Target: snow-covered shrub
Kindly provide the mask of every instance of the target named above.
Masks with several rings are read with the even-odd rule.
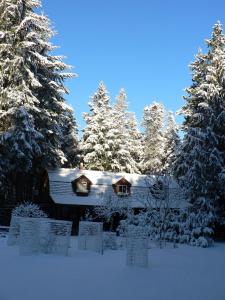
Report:
[[[108,193],[106,190],[106,192],[102,194],[102,202],[101,206],[96,206],[94,210],[95,215],[98,219],[106,221],[110,226],[110,231],[113,231],[114,227],[114,222],[115,218],[119,216],[121,218],[127,218],[131,210],[129,197],[122,197],[124,198],[119,197],[110,191]]]
[[[172,218],[170,221],[170,227],[166,235],[167,240],[171,242],[176,242],[188,244],[194,246],[204,247],[208,247],[212,245],[213,241],[212,237],[213,233],[212,228],[206,226],[206,221],[208,224],[209,217],[208,215],[200,214],[195,213],[184,210],[179,212],[180,213],[173,214]]]
[[[131,211],[130,211],[125,220],[121,220],[118,229],[118,233],[119,231],[120,236],[127,237],[128,235],[128,229],[129,227],[129,231],[133,230],[135,232],[139,231],[139,232],[145,234],[143,235],[148,236],[152,228],[151,228],[147,219],[146,214],[145,212],[140,212],[139,214],[135,214]]]
[[[196,246],[199,246],[203,248],[206,248],[212,245],[212,239],[204,237],[199,237],[196,242]]]
[[[190,240],[190,234],[184,234],[179,237],[179,242],[181,243],[188,244]]]
[[[126,236],[127,227],[133,226],[135,230],[139,230],[148,235],[150,239],[155,241],[161,245],[159,241],[170,242],[175,244],[182,243],[200,247],[207,247],[212,246],[213,242],[212,235],[213,237],[213,231],[211,227],[205,226],[207,225],[211,216],[200,213],[199,214],[185,210],[181,211],[171,211],[163,228],[163,240],[160,234],[160,230],[159,223],[152,215],[152,213],[147,212],[143,212],[136,215],[131,216],[126,220],[122,221],[119,228],[121,233]]]
[[[30,202],[25,202],[21,204],[13,209],[12,214],[12,216],[23,217],[41,218],[46,218],[48,217],[46,213],[43,211],[41,209],[38,205]]]

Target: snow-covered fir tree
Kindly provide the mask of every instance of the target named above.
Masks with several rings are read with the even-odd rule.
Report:
[[[110,98],[103,82],[101,81],[99,84],[98,90],[96,92],[89,103],[90,113],[84,113],[84,119],[87,124],[83,131],[83,137],[81,145],[82,154],[84,163],[86,168],[96,170],[112,170],[112,149],[114,140],[114,136],[112,132],[111,123],[111,107],[109,102]]]
[[[164,133],[164,152],[163,157],[164,155],[163,166],[163,172],[166,173],[170,173],[172,172],[172,168],[178,152],[180,144],[180,138],[178,132],[179,129],[177,124],[176,123],[173,112],[169,111],[166,116],[167,122],[166,127]]]
[[[64,167],[70,168],[75,167],[79,164],[79,153],[78,132],[78,128],[75,120],[73,114],[73,109],[69,106],[68,105],[67,111],[64,116],[65,120],[65,122],[63,128],[63,136],[64,138],[62,144],[62,150],[66,158],[66,161],[63,166]]]
[[[130,173],[139,173],[138,164],[138,160],[140,155],[138,142],[140,142],[140,136],[137,129],[137,125],[135,122],[135,116],[127,111],[128,105],[127,100],[127,96],[124,88],[122,88],[116,98],[116,102],[112,110],[112,116],[114,135],[115,140],[113,150],[114,166],[115,164],[114,171],[122,171]]]
[[[142,124],[144,128],[144,150],[143,159],[141,163],[143,172],[152,174],[157,173],[161,173],[163,169],[163,163],[164,155],[163,157],[164,143],[164,133],[163,135],[164,127],[164,120],[165,110],[162,104],[157,102],[153,102],[152,104],[144,108],[143,122]]]
[[[128,129],[127,112],[126,94],[124,89],[121,90],[114,106],[110,106],[110,99],[103,82],[100,82],[98,89],[92,98],[92,100],[89,104],[90,108],[90,113],[84,114],[84,118],[87,124],[86,128],[84,130],[83,139],[81,147],[84,163],[86,168],[98,170],[104,170],[116,172],[120,172],[120,171],[132,173],[139,172],[137,165],[138,165],[132,156],[130,146],[130,133]]]
[[[116,96],[116,100],[115,107],[119,112],[124,114],[123,119],[126,119],[126,115],[128,107],[127,99],[127,95],[125,89],[123,88],[121,88],[119,92],[118,96]],[[123,120],[121,120],[122,123],[126,122]]]
[[[8,168],[12,169],[16,168],[17,172],[27,171],[31,170],[34,157],[39,158],[41,154],[41,150],[39,144],[42,141],[43,137],[39,132],[35,130],[32,117],[28,113],[24,107],[20,107],[11,110],[11,113],[13,113],[13,119],[14,120],[10,119],[10,126],[9,126],[6,134],[1,134],[1,141],[3,145],[6,149],[11,150],[6,156],[9,160],[10,164]],[[8,118],[7,112],[4,119],[4,115],[3,114],[1,120],[7,124]]]
[[[59,166],[66,161],[66,156],[63,152],[62,146],[64,142],[64,134],[67,123],[71,123],[71,117],[68,113],[68,109],[64,102],[64,93],[68,93],[64,85],[64,80],[71,77],[72,74],[63,72],[69,67],[63,61],[63,57],[51,55],[49,52],[55,48],[48,40],[54,35],[49,19],[45,16],[36,13],[36,9],[41,6],[40,0],[2,0],[0,3],[0,67],[1,71],[0,76],[0,142],[5,145],[0,150],[0,156],[4,153],[4,163],[8,161],[10,165],[5,168],[6,177],[1,174],[5,179],[13,169],[17,170],[18,161],[20,160],[21,168],[25,171],[33,169]],[[6,147],[12,143],[14,138],[15,142],[14,146],[7,150]],[[20,148],[16,148],[18,144]]]
[[[214,25],[211,39],[206,40],[208,48],[208,53],[203,54],[200,50],[196,57],[196,61],[191,64],[192,76],[192,86],[186,89],[187,95],[183,98],[187,101],[181,111],[185,119],[183,125],[184,134],[185,133],[181,149],[175,164],[174,173],[178,181],[184,188],[186,195],[192,206],[192,210],[195,215],[195,223],[197,224],[199,219],[199,227],[206,237],[210,231],[209,229],[214,227],[216,221],[222,221],[224,218],[224,178],[225,152],[225,104],[224,100],[225,90],[224,84],[225,72],[225,37],[223,33],[221,24],[219,22]],[[204,222],[201,220],[204,215]],[[201,227],[204,223],[204,228]]]
[[[138,128],[138,124],[135,115],[135,113],[129,112],[127,115],[127,125],[129,140],[128,139],[130,153],[133,159],[137,164],[139,170],[141,173],[141,166],[140,164],[143,157],[143,136],[139,130]]]

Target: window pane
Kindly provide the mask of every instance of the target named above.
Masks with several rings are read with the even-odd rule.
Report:
[[[127,186],[125,185],[119,185],[118,187],[118,191],[121,193],[126,194],[127,192]]]

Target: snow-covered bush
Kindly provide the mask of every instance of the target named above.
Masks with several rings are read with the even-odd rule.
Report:
[[[23,217],[41,218],[46,218],[48,217],[46,213],[43,211],[41,209],[38,205],[30,202],[25,202],[21,204],[13,209],[12,214],[12,216]]]
[[[119,231],[120,235],[127,236],[127,228],[134,228],[134,232],[138,230],[144,234],[148,235],[150,239],[156,241],[161,248],[165,242],[170,242],[175,244],[180,243],[187,244],[193,246],[203,247],[205,248],[213,245],[213,241],[212,236],[214,231],[209,227],[205,227],[205,219],[208,217],[201,214],[196,214],[187,210],[175,211],[171,211],[163,227],[158,226],[160,225],[159,221],[155,220],[155,213],[157,217],[157,213],[153,211],[149,211],[141,212],[136,215],[129,214],[127,219],[120,222]]]
[[[123,199],[119,197],[110,191],[111,192],[105,192],[102,196],[102,202],[101,206],[96,206],[94,210],[94,212],[97,218],[103,219],[105,221],[110,224],[110,231],[112,231],[114,227],[114,221],[115,217],[119,216],[122,218],[127,218],[127,216],[131,210],[130,205],[130,201],[128,197],[124,197]]]
[[[212,239],[205,237],[199,237],[196,241],[196,246],[198,246],[204,248],[208,248],[206,247],[212,246],[213,241],[212,240]]]
[[[213,231],[210,227],[206,227],[205,222],[208,221],[208,216],[204,216],[202,213],[198,214],[193,212],[189,212],[185,210],[172,215],[171,219],[169,224],[170,226],[166,234],[166,240],[171,242],[175,242],[188,244],[194,246],[205,247],[210,247],[213,243],[213,238],[212,240]]]
[[[128,227],[130,232],[133,230],[133,232],[137,232],[138,231],[143,233],[148,236],[151,229],[147,220],[145,212],[140,212],[139,214],[135,214],[131,211],[130,211],[126,219],[120,221],[120,223],[118,229],[119,234],[123,237],[127,237],[128,235]]]

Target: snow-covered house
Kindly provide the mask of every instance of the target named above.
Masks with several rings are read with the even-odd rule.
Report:
[[[71,169],[59,168],[61,169],[49,170],[48,173],[48,192],[52,203],[54,203],[54,216],[58,218],[70,219],[75,222],[74,227],[85,214],[86,209],[101,205],[107,195],[113,195],[122,201],[126,196],[126,198],[132,208],[144,208],[146,201],[150,198],[149,188],[151,184],[151,177],[144,175],[124,173],[116,173],[101,171],[86,170],[77,168],[75,169]],[[180,207],[183,203],[182,194],[174,181],[170,181],[169,188],[169,196],[173,201],[173,207]]]

